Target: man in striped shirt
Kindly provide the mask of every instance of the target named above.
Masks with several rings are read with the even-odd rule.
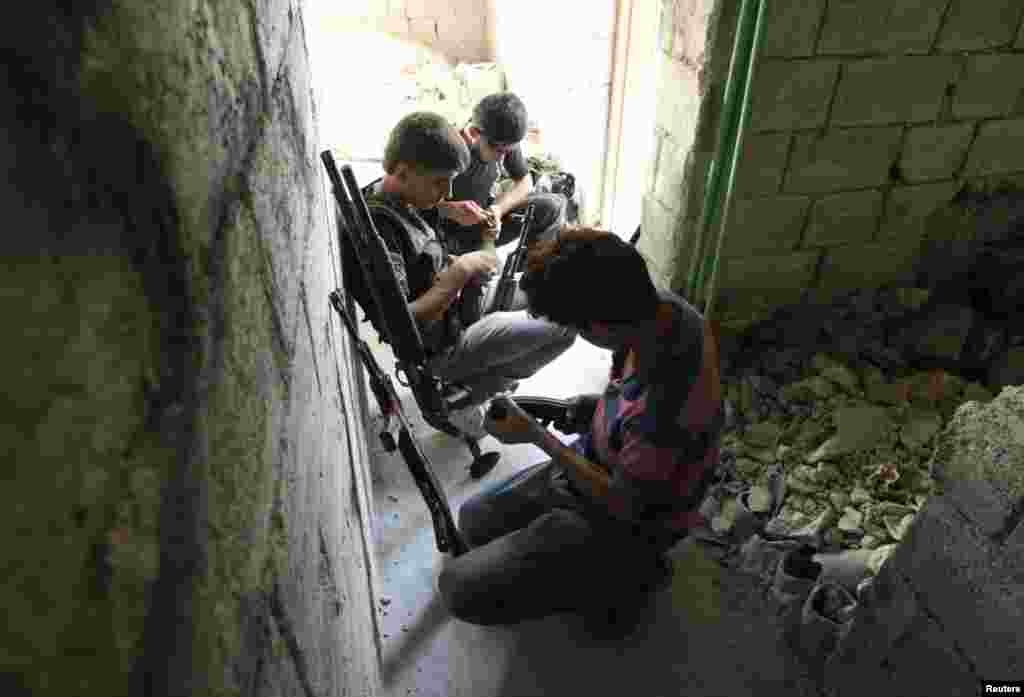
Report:
[[[455,616],[479,624],[511,623],[559,612],[582,612],[593,630],[612,637],[630,631],[649,592],[665,584],[671,572],[663,553],[702,521],[698,510],[717,461],[722,408],[716,347],[702,315],[677,294],[656,289],[639,252],[607,231],[567,227],[554,239],[531,249],[520,286],[528,297],[531,314],[577,330],[584,339],[615,352],[609,382],[603,394],[594,398],[594,412],[581,437],[568,447],[509,399],[500,400],[508,413],[503,419],[489,419],[487,429],[503,443],[534,443],[552,458],[465,502],[459,513],[460,528],[473,550],[449,561],[439,577],[439,592]]]

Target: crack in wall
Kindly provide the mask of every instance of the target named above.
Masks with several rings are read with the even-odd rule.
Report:
[[[308,298],[304,281],[300,280],[299,286],[300,300],[307,330],[310,342],[311,353],[314,367],[314,373],[318,388],[318,392],[322,397],[323,391],[317,354],[317,345],[309,311]]]

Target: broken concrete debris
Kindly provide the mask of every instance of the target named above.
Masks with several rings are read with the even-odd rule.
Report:
[[[732,416],[723,434],[718,481],[702,508],[710,522],[710,534],[731,547],[741,564],[758,567],[749,554],[764,556],[764,544],[788,542],[805,543],[822,554],[851,550],[870,552],[878,567],[904,535],[936,487],[928,468],[936,440],[959,407],[966,402],[993,400],[983,370],[963,375],[919,362],[926,358],[964,359],[972,350],[968,336],[978,313],[967,306],[947,303],[935,306],[933,292],[920,288],[897,288],[884,291],[852,294],[815,315],[821,328],[817,339],[786,346],[793,312],[747,326],[729,336],[724,329],[721,344],[732,348],[722,359],[726,408]],[[993,370],[1002,376],[1015,371],[1024,348],[1012,348],[1012,366],[1004,370],[998,362],[1011,363],[1005,354],[993,354]],[[862,342],[859,355],[836,349],[843,333],[855,332]],[[752,533],[761,543],[751,546]]]

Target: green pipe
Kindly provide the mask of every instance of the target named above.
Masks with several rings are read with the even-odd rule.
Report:
[[[691,260],[687,296],[698,303],[702,298],[709,261],[705,256],[708,243],[708,231],[718,230],[721,214],[721,195],[723,172],[723,163],[732,165],[738,122],[738,96],[744,88],[750,65],[749,58],[753,41],[754,13],[762,4],[756,0],[743,0],[738,16],[729,72],[723,97],[723,105],[715,156],[710,164],[704,194],[704,201],[696,237],[696,242]]]
[[[710,319],[714,306],[716,285],[724,240],[728,229],[729,217],[732,210],[736,168],[743,146],[750,115],[750,97],[763,35],[765,7],[769,0],[758,0],[758,6],[750,52],[746,73],[740,116],[728,171],[725,197],[719,234],[706,295],[705,317]]]

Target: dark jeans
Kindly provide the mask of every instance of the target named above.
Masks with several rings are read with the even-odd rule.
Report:
[[[464,503],[459,512],[459,527],[472,549],[459,557],[447,559],[437,584],[443,600],[453,615],[467,622],[484,625],[509,624],[562,612],[582,612],[612,606],[630,594],[643,593],[657,573],[657,558],[679,538],[645,537],[621,522],[612,520],[569,489],[568,479],[560,467],[548,461],[526,469]]]

